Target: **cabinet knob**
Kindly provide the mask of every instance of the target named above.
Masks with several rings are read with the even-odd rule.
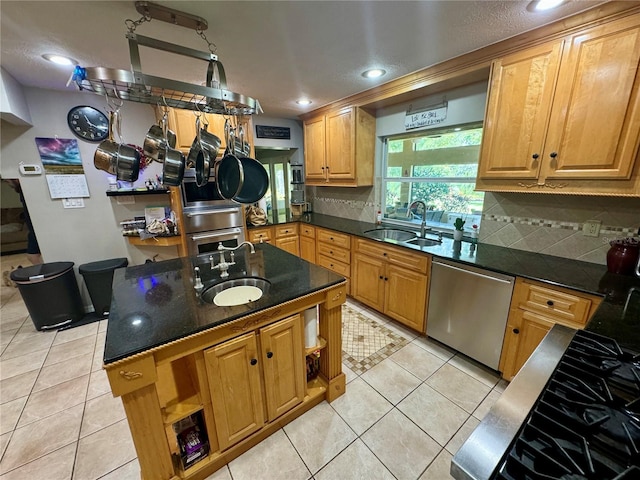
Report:
[[[545,303],[549,306],[553,306],[554,304],[555,303],[551,300],[549,300]]]
[[[515,328],[512,330],[514,334],[519,334],[520,332],[518,328]]]
[[[388,281],[388,277],[384,277],[384,280],[387,281]]]
[[[383,252],[383,256],[387,256],[387,253],[385,252]]]
[[[383,279],[383,276],[381,275],[380,274],[379,279]]]
[[[266,355],[269,359],[273,357],[273,352],[269,351]]]
[[[254,358],[250,360],[250,364],[253,366],[254,366],[258,363],[257,359]]]
[[[334,254],[332,250],[329,251],[329,252],[332,256]]]
[[[551,152],[550,155],[551,158],[556,158],[558,156],[557,152]]]
[[[539,158],[539,154],[535,153],[532,156],[533,159],[536,160]]]

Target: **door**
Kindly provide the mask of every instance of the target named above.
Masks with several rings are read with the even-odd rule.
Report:
[[[354,256],[352,279],[353,283],[352,288],[352,294],[357,299],[381,312],[384,312],[385,280],[384,282],[385,266],[385,262],[357,252]]]
[[[521,328],[518,334],[519,336],[512,375],[515,375],[521,368],[556,322],[534,313],[518,309],[516,315],[521,317]]]
[[[355,122],[354,118],[355,112],[353,108],[348,108],[335,113],[330,114],[326,116],[326,165],[328,169],[327,176],[329,180],[355,180]]]
[[[254,332],[229,341],[205,351],[205,360],[220,449],[224,450],[258,430],[264,425],[264,412],[260,370],[256,337]]]
[[[295,315],[260,330],[261,357],[264,371],[267,411],[268,422],[273,420],[303,401],[305,392],[305,378],[302,329],[300,315]]]
[[[300,257],[305,260],[311,263],[316,263],[316,250],[315,239],[304,236],[300,236],[299,242],[300,244]]]
[[[292,237],[276,238],[275,243],[277,247],[282,249],[294,255],[299,256],[300,251],[299,253],[298,236],[290,236]]]
[[[305,177],[306,181],[324,182],[326,178],[325,173],[325,123],[324,116],[304,122],[304,145],[305,167]]]
[[[551,104],[558,70],[563,42],[559,41],[533,48],[499,59],[493,63],[479,168],[479,178],[505,178],[536,179],[540,166]]]
[[[385,314],[397,320],[415,330],[424,332],[425,328],[427,284],[427,277],[423,274],[412,272],[400,267],[388,264],[387,266],[385,302]]]
[[[551,114],[543,161],[543,173],[550,178],[575,178],[624,179],[630,177],[637,151],[640,137],[640,109],[638,69],[640,65],[640,37],[639,14],[628,18],[590,29],[585,33],[574,36],[563,57]]]

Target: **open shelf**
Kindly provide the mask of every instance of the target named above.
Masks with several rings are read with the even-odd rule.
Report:
[[[318,350],[321,350],[325,348],[327,344],[327,341],[323,338],[319,336],[318,337],[318,341],[317,345],[312,347],[308,348],[305,349],[305,356],[309,355],[314,352]]]
[[[157,237],[143,239],[137,236],[125,236],[128,240],[131,245],[142,246],[177,246],[181,244],[181,235],[173,235],[175,236]]]
[[[198,396],[199,395],[195,394],[188,398],[183,400],[182,400],[175,404],[167,407],[163,410],[163,420],[166,425],[172,424],[204,408]]]
[[[106,191],[106,196],[131,196],[150,195],[165,194],[171,191],[167,189],[141,190],[133,189],[131,190],[110,190]]]

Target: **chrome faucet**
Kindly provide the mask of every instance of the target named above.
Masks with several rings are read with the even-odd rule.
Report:
[[[199,266],[198,268],[197,265],[194,269],[194,278],[195,276],[194,283],[194,289],[199,293],[204,287],[204,286],[201,279]]]
[[[415,204],[421,204],[423,208],[422,219],[420,229],[420,237],[425,239],[426,233],[426,217],[427,207],[424,201],[418,200],[414,200],[409,206],[407,210],[407,218],[412,216],[411,210]]]
[[[245,245],[250,245],[250,251],[253,255],[255,252],[254,246],[251,242],[245,241],[234,247],[225,247],[221,242],[218,247],[219,257],[219,261],[218,265],[214,265],[213,255],[210,256],[209,259],[211,263],[211,270],[220,270],[220,277],[224,278],[228,277],[228,270],[230,266],[235,265],[235,250]],[[224,253],[226,251],[231,251],[230,255],[231,259],[227,263]]]

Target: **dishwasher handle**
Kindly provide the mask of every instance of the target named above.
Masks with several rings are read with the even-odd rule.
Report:
[[[472,275],[483,278],[503,283],[507,284],[511,284],[513,280],[506,280],[492,276],[479,273],[466,269],[457,267],[443,262],[433,261],[433,265],[437,265],[443,267],[444,267],[462,272],[466,274]]]

